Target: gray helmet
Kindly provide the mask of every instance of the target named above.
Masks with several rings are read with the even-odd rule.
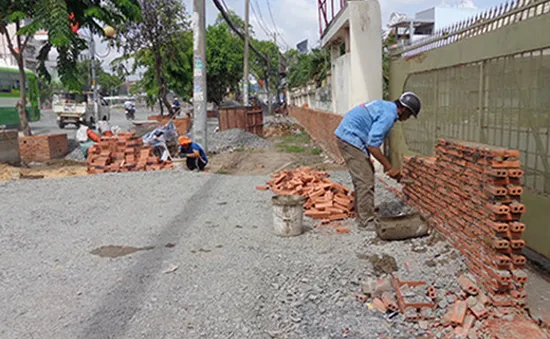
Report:
[[[408,108],[416,118],[421,109],[421,102],[417,95],[415,93],[411,92],[405,92],[400,96],[398,100],[404,107]]]

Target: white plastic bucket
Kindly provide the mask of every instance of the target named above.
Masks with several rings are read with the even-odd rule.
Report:
[[[297,195],[277,195],[272,198],[273,210],[274,231],[277,235],[285,237],[300,235],[303,231],[303,206],[306,200],[304,197]]]

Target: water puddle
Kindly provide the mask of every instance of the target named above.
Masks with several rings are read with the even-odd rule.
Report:
[[[154,246],[144,247],[139,248],[137,247],[124,246],[114,245],[108,245],[106,246],[102,246],[91,251],[90,253],[94,255],[99,255],[97,256],[104,257],[115,258],[124,256],[140,251],[145,251],[154,249]]]

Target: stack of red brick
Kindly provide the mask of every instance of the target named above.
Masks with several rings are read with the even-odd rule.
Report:
[[[293,171],[285,170],[272,175],[272,179],[267,182],[268,186],[257,186],[258,189],[263,190],[271,188],[274,193],[285,195],[300,195],[307,198],[306,203],[304,205],[306,215],[314,219],[319,219],[326,223],[332,221],[346,219],[349,217],[354,217],[354,196],[352,191],[351,195],[349,189],[338,183],[331,181],[327,172],[320,171],[316,171],[308,167],[300,167]]]
[[[95,174],[111,172],[122,172],[149,171],[167,169],[172,169],[173,165],[170,160],[162,162],[159,157],[153,155],[150,147],[144,146],[142,140],[133,133],[120,133],[116,136],[112,137],[102,137],[100,142],[90,148],[88,152],[87,167],[88,165],[88,173]]]
[[[523,267],[526,263],[526,258],[520,254],[526,243],[520,238],[526,226],[519,221],[526,208],[521,202],[522,187],[520,182],[523,172],[520,168],[519,151],[492,147],[492,146],[459,141],[439,140],[436,148],[435,157],[424,158],[408,157],[404,159],[404,178],[412,179],[412,183],[406,185],[403,191],[408,201],[420,209],[427,219],[441,231],[457,249],[461,251],[467,259],[467,265],[478,281],[487,290],[493,304],[497,306],[526,306],[526,296],[524,285],[528,279]]]

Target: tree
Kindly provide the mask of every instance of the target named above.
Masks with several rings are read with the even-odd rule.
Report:
[[[167,98],[169,87],[169,80],[166,72],[166,63],[169,56],[178,55],[178,47],[181,42],[175,39],[189,29],[187,18],[184,5],[178,0],[138,0],[142,9],[142,20],[123,25],[118,28],[120,34],[119,45],[123,48],[126,55],[126,60],[134,59],[133,71],[142,66],[148,67],[152,65],[154,77],[158,87],[157,96],[172,115],[172,107]]]
[[[110,96],[112,92],[118,92],[119,88],[125,81],[124,77],[106,72],[102,67],[100,60],[94,60],[97,78],[97,84],[99,88],[99,93],[103,96]],[[81,89],[84,91],[90,91],[93,89],[91,87],[90,60],[86,60],[77,62],[77,71],[79,72],[80,76],[79,80],[81,84]]]
[[[212,25],[207,28],[206,35],[207,81],[208,85],[207,90],[207,100],[216,103],[217,105],[221,104],[228,89],[238,93],[239,92],[238,83],[243,79],[244,43],[231,29],[219,14],[215,25]]]
[[[300,54],[296,51],[292,50],[287,53],[288,67],[288,74],[289,87],[294,88],[304,86],[310,81],[315,80],[318,86],[322,80],[326,79],[327,73],[330,69],[330,56],[328,50],[318,49],[314,49],[306,54]]]
[[[40,63],[38,71],[47,81],[51,80],[45,65],[45,61],[51,48],[57,48],[59,55],[57,60],[59,73],[61,80],[65,86],[77,88],[79,83],[76,68],[76,63],[79,53],[86,48],[86,42],[71,31],[71,25],[89,29],[94,34],[104,34],[98,22],[109,24],[134,20],[140,16],[140,10],[137,0],[10,0],[0,0],[0,32],[6,39],[9,51],[16,61],[19,69],[20,87],[20,98],[17,104],[22,130],[25,135],[32,135],[26,114],[26,92],[25,87],[26,81],[24,55],[29,40],[40,28],[48,31],[48,41],[41,49],[38,56]],[[8,24],[13,24],[16,30],[16,34],[10,33]]]

